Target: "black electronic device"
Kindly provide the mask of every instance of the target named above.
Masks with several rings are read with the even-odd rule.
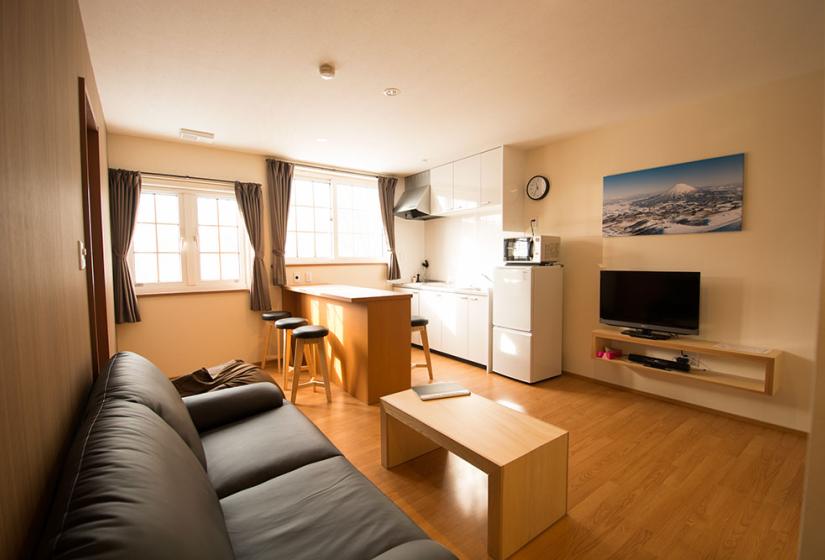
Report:
[[[669,338],[671,334],[699,334],[700,282],[700,272],[634,271],[602,270],[600,274],[600,321],[605,324],[633,328],[622,333],[641,338],[658,339]]]
[[[658,369],[679,371],[684,372],[690,372],[690,364],[683,360],[670,360],[646,356],[638,354],[631,353],[626,357],[629,361]]]

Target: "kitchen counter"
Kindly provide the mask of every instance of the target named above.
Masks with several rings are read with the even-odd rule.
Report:
[[[284,289],[288,291],[321,297],[328,299],[347,302],[365,302],[390,299],[409,299],[409,295],[392,291],[354,286],[334,284],[316,284],[314,285],[306,285],[300,286],[296,285],[286,286]]]
[[[463,294],[464,295],[488,296],[488,290],[485,288],[479,288],[464,286],[459,286],[445,282],[432,281],[429,282],[395,283],[392,287],[407,289],[425,291],[436,291]]]
[[[330,330],[326,340],[328,351],[331,380],[360,401],[370,404],[378,403],[379,397],[411,388],[410,308],[411,294],[384,290],[337,284],[287,286],[283,291],[284,308],[297,317],[303,317],[312,324],[325,326]]]

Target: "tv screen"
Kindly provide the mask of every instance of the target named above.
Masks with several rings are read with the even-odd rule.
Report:
[[[600,294],[600,321],[610,325],[631,327],[645,330],[687,334],[698,334],[699,323],[700,272],[608,271],[604,269],[601,273]]]

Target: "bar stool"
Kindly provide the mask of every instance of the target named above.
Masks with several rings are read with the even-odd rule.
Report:
[[[415,315],[411,317],[411,326],[412,332],[419,332],[421,337],[422,345],[425,356],[426,363],[414,363],[410,366],[413,369],[421,367],[426,367],[428,371],[430,381],[433,381],[433,375],[427,329],[428,319],[424,317]]]
[[[261,369],[265,369],[267,356],[271,340],[274,324],[277,320],[290,317],[291,313],[287,311],[273,310],[261,312],[261,318],[269,324],[264,339],[261,362]],[[280,342],[280,338],[276,336],[276,368],[279,362],[283,357]]]
[[[293,368],[293,376],[290,401],[294,404],[296,400],[298,387],[311,386],[324,385],[327,403],[331,402],[331,393],[325,345],[325,338],[329,332],[328,328],[317,325],[309,325],[296,328],[291,335],[296,339],[295,356],[295,363],[299,363],[305,351],[310,369],[311,377],[309,381],[299,384],[299,368]],[[320,369],[322,381],[316,379]]]
[[[286,390],[287,386],[287,378],[290,366],[292,347],[291,335],[293,330],[303,326],[308,325],[308,321],[300,317],[290,317],[280,319],[275,322],[275,328],[280,329],[279,337],[281,340],[281,346],[284,350],[284,354],[281,366],[283,389]],[[297,369],[300,370],[301,366],[301,361],[297,362]]]

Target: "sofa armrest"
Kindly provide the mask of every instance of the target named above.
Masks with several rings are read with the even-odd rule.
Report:
[[[431,540],[416,540],[404,543],[386,551],[378,556],[374,557],[372,560],[457,560],[455,556],[440,544]]]
[[[203,432],[283,405],[283,395],[280,389],[275,384],[263,382],[225,389],[182,398],[195,426],[199,432]]]

